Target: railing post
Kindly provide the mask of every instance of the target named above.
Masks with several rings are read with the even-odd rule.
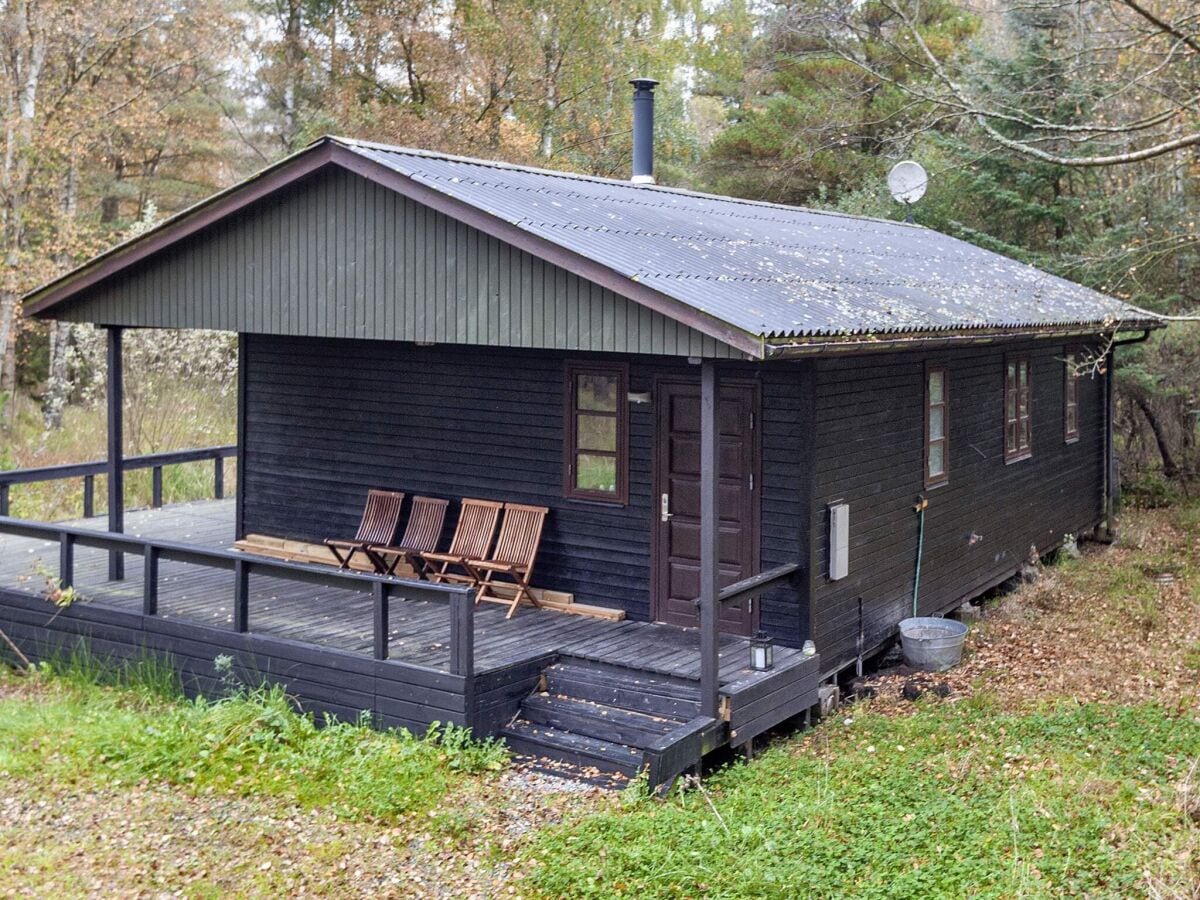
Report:
[[[6,517],[10,515],[10,485],[7,483],[0,483],[0,516]]]
[[[233,617],[234,623],[234,630],[240,633],[249,632],[248,609],[249,578],[250,570],[249,563],[238,559],[234,564],[235,584]]]
[[[151,508],[161,508],[163,504],[163,466],[154,466],[152,469],[152,489]]]
[[[374,658],[378,660],[387,660],[389,652],[389,586],[382,582],[376,582],[373,586],[372,593],[374,612],[373,632],[374,636]]]
[[[158,611],[158,599],[159,549],[155,546],[147,544],[144,550],[143,615],[148,616],[156,616]]]
[[[67,589],[73,586],[74,576],[74,536],[66,532],[59,532],[59,549],[60,553],[59,568],[59,585],[61,589]]]
[[[108,326],[107,331],[107,462],[108,488],[108,531],[116,533],[124,533],[124,489],[123,402],[122,327]],[[124,555],[121,551],[109,551],[108,573],[110,581],[123,580],[125,576]]]
[[[718,383],[714,362],[707,360],[702,363],[700,410],[700,569],[699,576],[700,596],[701,714],[717,719],[719,711],[719,615],[717,600],[719,577],[719,537],[718,518],[719,464]]]
[[[219,452],[214,461],[214,498],[219,500],[224,498],[224,458]]]
[[[83,478],[83,518],[90,518],[94,517],[94,486],[95,480],[93,475],[85,475]]]
[[[450,595],[450,672],[455,675],[472,676],[474,668],[474,592],[467,590],[463,590]]]

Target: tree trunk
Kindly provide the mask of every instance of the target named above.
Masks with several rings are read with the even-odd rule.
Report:
[[[1145,417],[1154,435],[1158,450],[1162,459],[1164,476],[1172,478],[1179,474],[1178,466],[1174,460],[1164,431],[1161,424],[1146,399],[1140,396],[1135,396],[1135,401]]]
[[[0,292],[0,391],[15,389],[15,350],[18,328],[21,257],[25,244],[24,215],[31,174],[31,154],[39,85],[47,48],[45,32],[36,10],[31,10],[27,0],[19,0],[8,7],[4,24],[9,43],[7,51],[10,76],[13,80],[11,99],[5,110],[9,123],[6,129],[2,182],[5,209],[3,242],[6,266],[5,283]]]
[[[68,358],[68,350],[72,334],[72,323],[56,320],[50,323],[49,332],[49,360],[47,384],[43,400],[43,422],[47,431],[62,427],[63,413],[72,391],[67,362]]]
[[[45,428],[49,430],[60,428],[62,424],[63,412],[73,392],[68,361],[68,350],[72,335],[72,324],[56,320],[49,324],[49,354],[47,383],[43,398],[43,420]],[[59,228],[64,249],[56,254],[55,261],[64,271],[71,264],[71,255],[68,249],[73,243],[78,205],[79,172],[77,160],[72,156],[64,182],[60,206],[62,217]]]
[[[16,327],[16,321],[18,297],[15,292],[5,291],[0,294],[0,393],[12,391],[15,386],[10,379],[8,361],[11,356],[15,361]]]
[[[302,127],[299,112],[304,51],[302,36],[302,24],[303,12],[300,0],[288,0],[286,19],[284,27],[284,67],[283,110],[284,126],[282,138],[285,151],[290,153],[296,149]]]

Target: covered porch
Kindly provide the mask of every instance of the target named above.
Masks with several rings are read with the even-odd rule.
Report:
[[[480,675],[534,656],[561,653],[688,679],[700,678],[699,636],[697,630],[630,620],[615,621],[523,606],[514,618],[506,621],[504,606],[484,603],[475,609],[474,672]],[[372,597],[359,591],[292,582],[265,574],[249,580],[249,630],[366,656],[374,652]],[[227,572],[187,562],[160,562],[157,615],[165,620],[234,629],[234,586]],[[189,544],[210,550],[229,549],[234,543],[235,500],[220,499],[126,512],[125,533],[131,538]],[[451,653],[447,602],[430,599],[406,599],[390,604],[387,658],[450,672]],[[123,580],[108,577],[108,554],[102,549],[79,547],[75,552],[73,585],[86,603],[140,614],[144,600],[144,566],[128,566]],[[39,597],[46,594],[46,579],[37,572],[58,573],[59,542],[0,534],[0,587]],[[734,686],[754,676],[746,637],[720,636],[720,678],[723,686]],[[59,524],[102,531],[104,520],[89,518]],[[777,665],[800,656],[798,649],[775,648]]]

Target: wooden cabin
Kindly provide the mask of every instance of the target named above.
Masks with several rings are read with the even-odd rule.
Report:
[[[813,704],[815,685],[885,644],[908,615],[942,615],[1013,575],[1027,559],[1108,524],[1115,487],[1112,445],[1112,355],[1116,334],[1156,327],[1149,315],[1073,283],[920,226],[514,166],[327,137],[28,296],[28,314],[109,327],[118,368],[121,328],[219,329],[240,335],[236,536],[313,543],[353,532],[369,487],[450,499],[447,540],[459,498],[477,497],[549,507],[533,584],[565,602],[615,611],[627,621],[694,631],[708,615],[708,642],[765,633],[784,651],[814,642],[804,680],[779,687],[776,722]],[[798,572],[734,603],[718,603],[722,587],[797,564]]]

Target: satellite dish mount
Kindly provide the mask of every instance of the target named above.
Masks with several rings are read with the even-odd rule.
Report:
[[[905,222],[913,223],[912,205],[924,196],[928,182],[927,172],[921,165],[913,161],[902,161],[894,166],[888,174],[887,182],[890,193],[897,202],[904,204],[906,212]]]

